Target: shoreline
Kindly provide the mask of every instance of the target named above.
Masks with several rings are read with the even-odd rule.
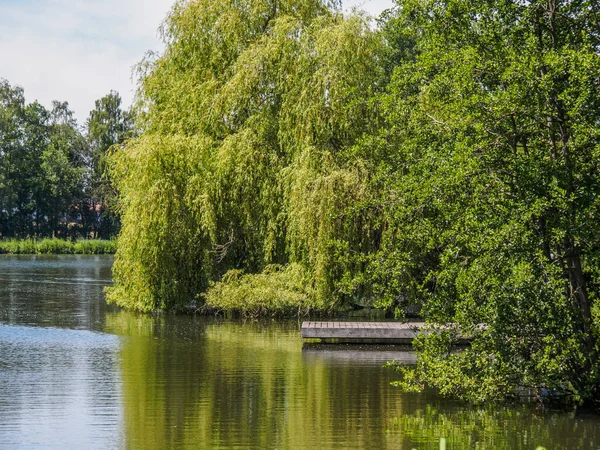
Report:
[[[70,240],[58,238],[47,238],[37,239],[33,238],[19,239],[11,239],[0,239],[0,254],[19,255],[54,254],[87,254],[91,255],[98,254],[115,254],[117,249],[117,239],[106,240],[94,239],[86,239]]]

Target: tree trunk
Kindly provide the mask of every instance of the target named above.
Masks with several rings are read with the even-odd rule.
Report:
[[[583,326],[582,328],[584,333],[589,336],[591,325],[591,306],[586,287],[585,279],[582,268],[581,262],[580,251],[575,247],[572,237],[565,239],[565,260],[568,274],[570,291],[570,297],[576,301],[581,313]]]

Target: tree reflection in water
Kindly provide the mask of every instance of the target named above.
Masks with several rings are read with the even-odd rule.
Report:
[[[440,398],[433,393],[406,394],[391,386],[395,373],[373,359],[330,353],[303,352],[296,322],[245,323],[166,315],[148,316],[119,311],[106,317],[106,331],[123,336],[120,359],[124,420],[123,429],[128,448],[160,449],[171,448],[277,448],[438,449],[441,438],[446,438],[447,449],[474,448],[534,449],[538,444],[560,449],[592,448],[600,439],[597,417],[570,413],[546,412],[522,406],[473,407]]]

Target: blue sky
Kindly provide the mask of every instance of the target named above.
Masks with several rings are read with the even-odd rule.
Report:
[[[24,88],[27,101],[37,100],[48,107],[52,100],[68,101],[82,125],[97,99],[108,93],[111,89],[120,92],[127,107],[133,98],[132,68],[148,50],[160,50],[161,46],[157,34],[158,26],[172,5],[173,0],[0,0],[0,77]],[[356,6],[374,15],[391,6],[393,0],[343,0],[346,10]]]

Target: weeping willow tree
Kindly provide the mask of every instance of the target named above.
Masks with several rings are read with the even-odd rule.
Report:
[[[380,89],[384,75],[380,55],[383,44],[363,15],[342,16],[337,0],[178,0],[161,28],[166,48],[163,54],[142,63],[139,96],[143,112],[140,118],[144,132],[111,158],[112,175],[120,192],[122,227],[114,268],[115,285],[108,292],[109,301],[143,311],[180,307],[205,297],[213,305],[245,310],[243,298],[257,298],[277,309],[328,309],[357,293],[356,274],[362,270],[361,258],[348,256],[368,252],[377,244],[381,226],[375,210],[367,206],[377,190],[370,178],[373,157],[361,142],[377,128],[380,114],[372,93]],[[233,298],[241,299],[235,306],[226,303]]]

